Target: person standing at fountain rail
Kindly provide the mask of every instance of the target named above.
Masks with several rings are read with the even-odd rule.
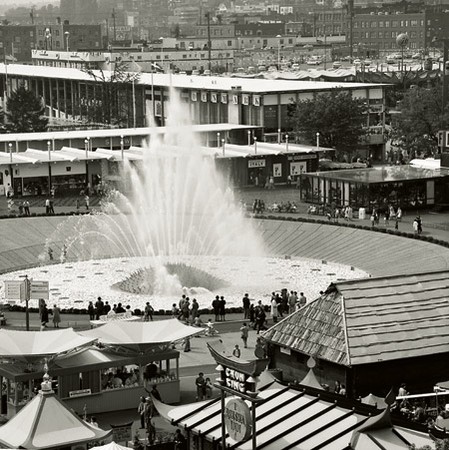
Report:
[[[59,324],[61,321],[60,312],[60,308],[56,305],[55,304],[52,310],[54,328],[59,328]]]
[[[105,314],[103,310],[104,306],[102,299],[99,296],[95,305],[96,311],[96,320],[99,320],[101,315]]]
[[[89,196],[87,195],[86,194],[84,201],[85,199],[85,204],[86,210],[89,210],[90,202]]]
[[[90,301],[88,305],[87,311],[89,315],[89,319],[92,320],[96,319],[95,318],[95,308],[92,301]]]
[[[195,320],[199,315],[199,305],[196,299],[195,298],[192,300],[191,311],[191,318],[192,324],[193,324]]]
[[[145,307],[144,314],[144,321],[147,322],[151,320],[152,322],[153,320],[153,316],[154,310],[152,306],[151,306],[149,302],[147,302]]]
[[[215,320],[216,322],[219,321],[220,304],[220,300],[218,294],[213,301],[212,304],[213,312],[214,310]]]
[[[221,321],[225,321],[226,310],[225,309],[226,302],[224,298],[224,296],[221,296],[219,300],[219,316]]]
[[[249,297],[248,293],[245,293],[243,298],[242,300],[244,316],[243,319],[249,319],[250,300]]]

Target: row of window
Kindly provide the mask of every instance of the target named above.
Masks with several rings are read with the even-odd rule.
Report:
[[[413,19],[411,20],[391,20],[383,21],[355,21],[353,25],[354,28],[388,28],[391,26],[392,28],[401,27],[401,28],[406,27],[411,27],[424,26],[424,20]]]
[[[390,38],[394,39],[402,32],[398,31],[383,31],[357,32],[353,31],[353,38],[380,38],[378,39]],[[418,31],[412,31],[408,33],[410,38],[418,38],[424,39],[424,31],[416,32]]]

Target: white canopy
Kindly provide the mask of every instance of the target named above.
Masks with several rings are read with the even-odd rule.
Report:
[[[185,325],[176,319],[170,319],[151,322],[131,322],[119,321],[111,322],[97,328],[90,330],[81,332],[81,334],[89,338],[96,339],[102,344],[134,348],[142,351],[148,346],[154,345],[167,344],[204,332],[204,329]]]
[[[129,447],[121,446],[113,441],[105,445],[92,447],[91,450],[133,450],[133,449]]]
[[[113,431],[105,431],[85,422],[63,404],[54,394],[51,390],[41,392],[4,425],[0,429],[0,446],[6,446],[6,448],[39,449],[58,447],[58,448],[106,439]]]
[[[87,337],[79,335],[71,328],[67,329],[55,330],[42,332],[38,331],[21,331],[0,329],[0,357],[27,360],[27,361],[44,357],[48,357],[67,352],[76,348],[82,347],[95,341],[95,337]]]

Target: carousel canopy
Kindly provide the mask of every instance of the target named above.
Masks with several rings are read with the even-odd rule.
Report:
[[[95,341],[96,337],[86,336],[82,336],[74,331],[71,327],[68,329],[42,332],[30,331],[20,331],[0,329],[0,358],[8,358],[19,359],[28,361],[44,357],[50,357],[54,355],[65,353],[74,349],[82,347]]]
[[[142,351],[148,346],[157,345],[166,345],[203,332],[204,329],[185,325],[176,319],[165,320],[150,322],[127,322],[121,321],[111,322],[97,328],[90,330],[81,332],[86,338],[96,339],[104,345],[119,346],[136,349]]]
[[[0,426],[0,447],[8,448],[39,449],[60,448],[104,439],[110,435],[112,431],[106,431],[85,422],[69,409],[57,398],[52,390],[50,382],[43,382],[40,393],[1,428]]]
[[[129,447],[121,446],[113,441],[105,445],[92,447],[91,450],[133,450]]]

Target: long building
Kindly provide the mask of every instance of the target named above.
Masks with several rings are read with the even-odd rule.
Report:
[[[147,117],[153,116],[157,125],[165,125],[170,97],[172,88],[180,94],[181,102],[187,103],[193,124],[203,124],[226,123],[238,125],[251,125],[263,128],[262,140],[278,140],[279,133],[288,133],[288,111],[291,104],[296,101],[311,99],[316,95],[337,89],[351,92],[354,97],[364,99],[369,107],[366,125],[372,132],[368,137],[364,146],[372,160],[382,160],[384,151],[383,125],[378,125],[384,123],[385,85],[379,84],[255,79],[224,77],[212,77],[146,73],[142,73],[133,88],[128,85],[123,93],[123,103],[129,107],[129,113],[126,117],[128,127],[145,126]],[[41,97],[46,107],[47,115],[53,120],[63,120],[68,124],[84,124],[89,118],[89,110],[97,106],[92,103],[96,90],[100,89],[103,82],[78,69],[68,68],[54,68],[19,65],[0,65],[0,92],[2,105],[6,97],[22,83]]]

